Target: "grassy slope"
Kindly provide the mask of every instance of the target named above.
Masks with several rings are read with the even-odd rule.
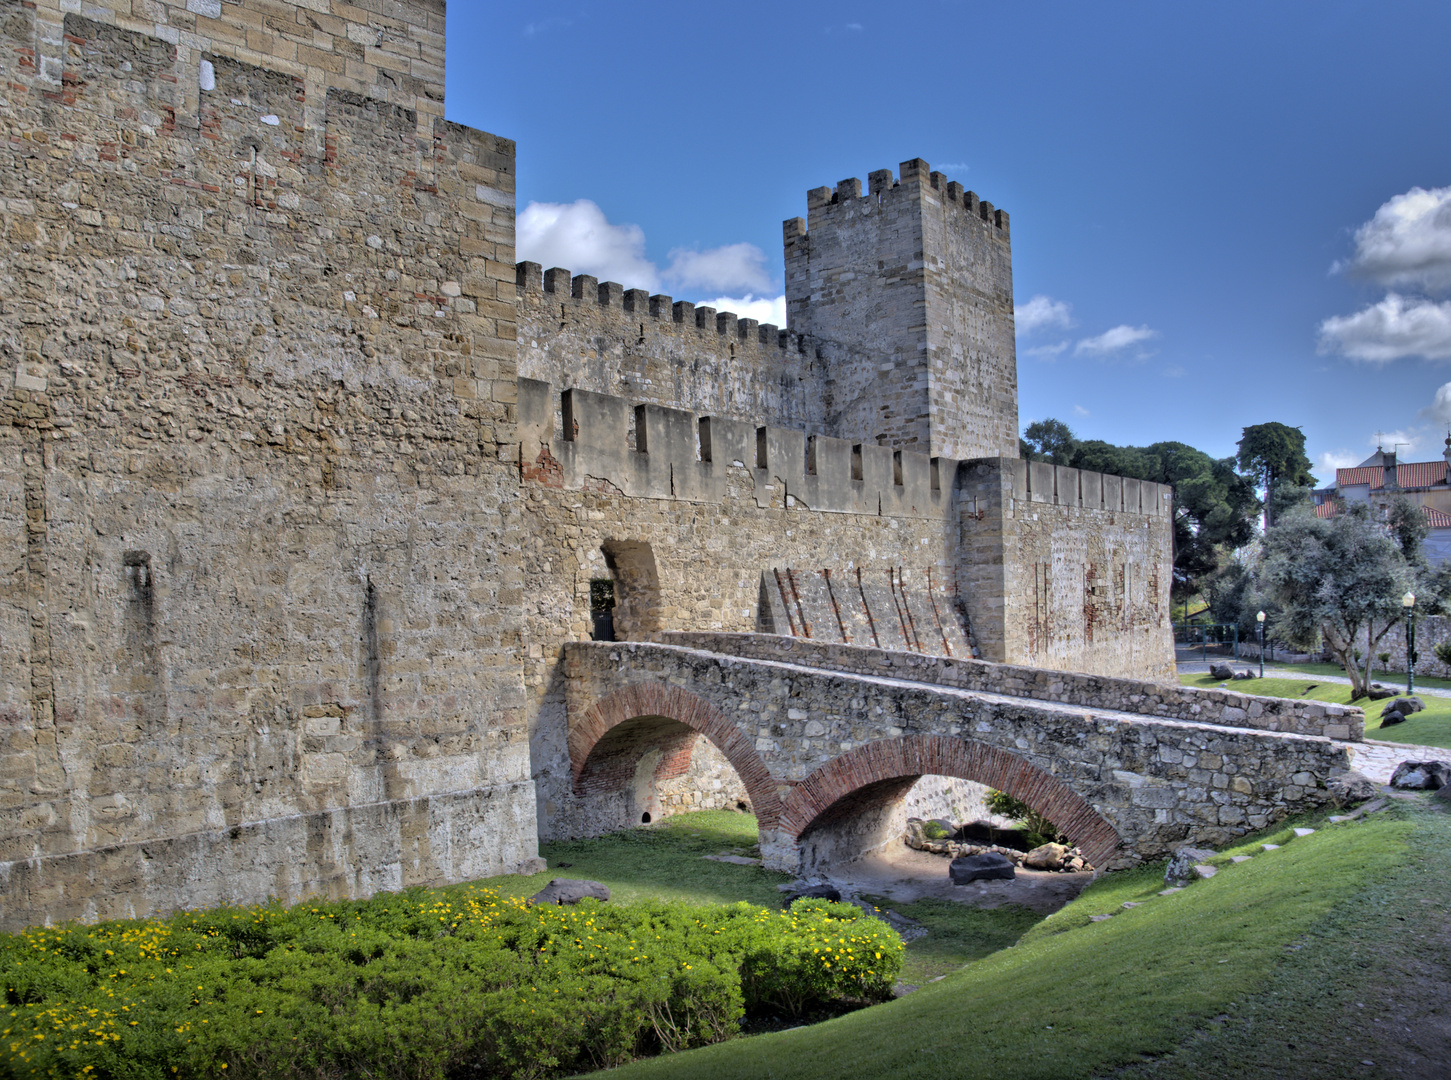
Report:
[[[1231,681],[1227,684],[1206,674],[1180,675],[1180,682],[1186,686],[1201,688],[1217,688],[1222,686],[1235,692],[1272,697],[1312,699],[1340,704],[1353,704],[1366,709],[1366,737],[1410,744],[1451,748],[1451,699],[1426,695],[1421,698],[1427,708],[1402,723],[1381,730],[1379,714],[1386,702],[1364,700],[1350,703],[1350,686],[1337,683],[1317,683],[1313,678],[1302,680],[1269,678]]]
[[[1096,1076],[1192,1045],[1194,1033],[1260,999],[1304,953],[1292,947],[1321,932],[1378,882],[1406,872],[1409,836],[1418,830],[1417,859],[1429,859],[1442,879],[1451,867],[1451,826],[1445,813],[1396,807],[1363,821],[1328,827],[1298,840],[1287,828],[1222,854],[1219,876],[1163,898],[1159,866],[1104,876],[1072,904],[1031,930],[1017,947],[1001,951],[905,998],[812,1027],[728,1042],[684,1055],[638,1062],[611,1074],[619,1080],[646,1078],[801,1080],[849,1075],[855,1078],[971,1078],[1064,1080]],[[1368,969],[1353,968],[1330,980],[1313,968],[1296,981],[1305,993],[1281,1022],[1300,1025],[1299,1039],[1325,1044],[1327,1064],[1302,1073],[1322,1080],[1338,1075],[1345,1051],[1328,1040],[1340,1034],[1344,1019],[1333,1009],[1318,1009],[1319,997],[1359,984]],[[1226,865],[1230,854],[1258,851],[1258,840],[1285,845],[1239,865]],[[1182,1075],[1222,1075],[1203,1071],[1186,1058]],[[1275,1075],[1296,1075],[1279,1059]],[[1094,923],[1089,916],[1112,912],[1114,918]],[[1355,923],[1346,933],[1365,933],[1371,928]]]

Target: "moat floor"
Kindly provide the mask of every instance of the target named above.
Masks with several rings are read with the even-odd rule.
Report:
[[[901,845],[834,868],[830,876],[833,883],[850,889],[854,893],[885,897],[896,903],[909,904],[925,898],[955,901],[983,908],[994,908],[1007,904],[1018,904],[1044,915],[1054,913],[1077,896],[1095,877],[1091,872],[1057,873],[1018,868],[1015,880],[978,881],[967,885],[953,885],[948,876],[949,859]]]

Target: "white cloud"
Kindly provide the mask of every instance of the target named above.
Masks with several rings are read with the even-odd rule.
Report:
[[[1420,410],[1418,414],[1421,418],[1433,421],[1439,424],[1451,425],[1451,383],[1447,383],[1438,388],[1430,405]]]
[[[1451,187],[1429,189],[1415,187],[1383,203],[1371,220],[1360,226],[1355,235],[1356,251],[1349,260],[1336,264],[1336,269],[1374,280],[1388,287],[1406,287],[1436,292],[1451,289]]]
[[[1085,417],[1090,415],[1090,411],[1080,405],[1076,404],[1073,407],[1073,411],[1076,415]]]
[[[643,230],[634,225],[617,225],[610,223],[599,206],[586,198],[567,204],[531,202],[517,218],[517,258],[521,261],[535,261],[546,267],[564,267],[576,274],[587,274],[603,280],[617,281],[626,287],[659,290],[660,278],[657,267],[644,256],[645,240]]]
[[[708,306],[720,311],[732,312],[743,318],[752,318],[763,324],[768,323],[785,329],[787,321],[785,296],[757,298],[747,294],[744,298],[721,297],[713,300],[702,301],[700,306]]]
[[[1014,307],[1015,326],[1018,334],[1027,336],[1042,328],[1051,327],[1067,328],[1073,325],[1071,314],[1071,305],[1065,302],[1054,300],[1048,296],[1040,294],[1033,296],[1027,303]]]
[[[1336,352],[1357,360],[1382,363],[1408,356],[1420,356],[1430,359],[1451,359],[1451,301],[1438,303],[1415,298],[1407,299],[1396,293],[1390,293],[1380,302],[1352,315],[1330,317],[1320,325],[1319,351],[1323,353]]]
[[[1333,475],[1336,469],[1355,467],[1363,459],[1365,455],[1356,455],[1344,449],[1322,452],[1316,459],[1317,472],[1322,476]]]
[[[1158,336],[1158,332],[1146,326],[1134,327],[1122,324],[1094,337],[1079,339],[1074,350],[1075,354],[1087,353],[1091,355],[1104,356],[1111,355],[1145,342]]]
[[[1024,350],[1025,355],[1033,356],[1043,359],[1054,359],[1068,348],[1069,343],[1066,339],[1055,344],[1038,346]]]
[[[1181,378],[1186,376],[1187,372],[1185,368],[1179,365],[1170,365],[1163,370],[1161,374],[1167,378]]]
[[[675,249],[670,254],[671,263],[664,273],[666,278],[680,287],[722,292],[756,294],[771,290],[773,283],[766,266],[766,253],[751,243],[736,243],[702,251]]]
[[[766,268],[766,255],[752,244],[740,243],[699,251],[678,248],[670,253],[671,263],[663,273],[645,256],[645,233],[636,225],[611,223],[596,203],[585,199],[566,204],[530,202],[517,218],[517,258],[622,284],[625,288],[642,288],[656,293],[667,280],[687,296],[714,293],[718,298],[699,303],[782,326],[786,323],[785,296],[770,297],[776,286]]]
[[[1396,431],[1375,433],[1367,438],[1367,445],[1372,446],[1382,447],[1388,450],[1395,449],[1402,455],[1412,452],[1422,443],[1424,436],[1423,432],[1416,430],[1401,429]]]

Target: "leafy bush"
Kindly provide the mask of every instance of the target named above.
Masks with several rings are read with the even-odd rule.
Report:
[[[1020,822],[1027,834],[1026,839],[1035,846],[1051,842],[1063,842],[1067,839],[1054,823],[1022,801],[1004,792],[989,788],[986,805],[995,814]]]
[[[5,990],[0,1060],[17,1077],[54,1075],[150,1078],[293,1077],[544,1077],[615,1065],[641,1054],[677,1050],[729,1038],[746,1011],[772,1009],[797,1015],[822,1003],[886,1000],[902,961],[902,944],[896,933],[855,906],[802,901],[785,913],[740,904],[708,907],[661,903],[529,907],[479,887],[384,894],[365,901],[222,909],[159,919],[37,929],[0,937],[0,972]]]
[[[944,826],[935,821],[928,821],[923,824],[923,833],[927,839],[936,841],[945,839],[951,834]]]

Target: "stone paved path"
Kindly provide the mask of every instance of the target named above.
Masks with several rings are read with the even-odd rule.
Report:
[[[1451,762],[1451,749],[1367,740],[1361,743],[1343,743],[1352,755],[1353,767],[1375,782],[1382,784],[1388,783],[1395,768],[1400,762],[1410,760],[1440,760]]]

